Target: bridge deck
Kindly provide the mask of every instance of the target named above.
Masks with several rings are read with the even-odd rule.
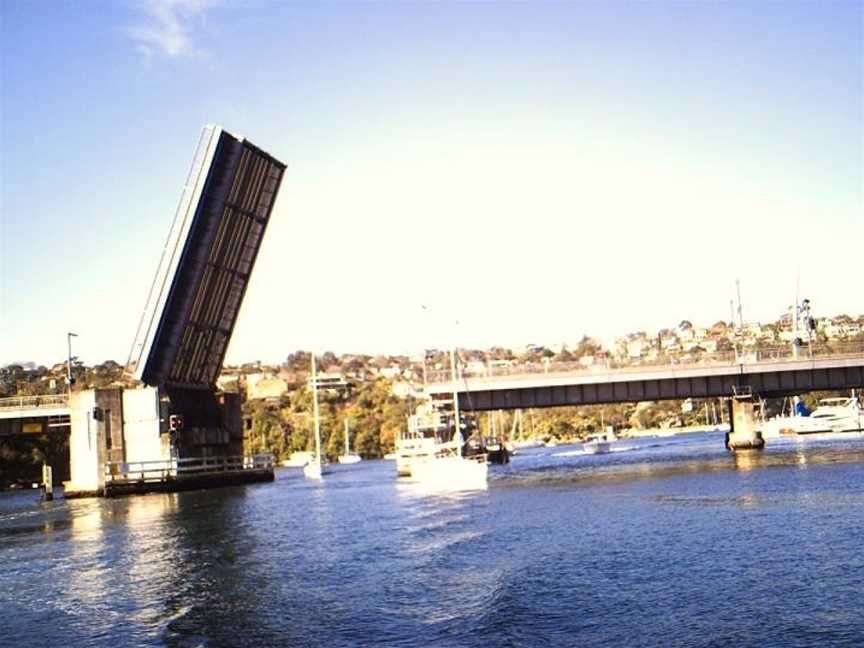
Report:
[[[702,397],[730,396],[734,390],[748,387],[762,396],[784,395],[819,389],[843,389],[864,387],[864,344],[861,348],[807,358],[774,357],[748,362],[733,362],[729,357],[712,359],[701,364],[678,364],[585,368],[578,365],[561,365],[553,363],[543,366],[494,368],[486,375],[462,375],[456,382],[441,380],[441,375],[435,376],[426,390],[434,397],[447,397],[455,391],[460,395],[460,408],[480,410],[624,402]]]
[[[29,396],[5,398],[0,398],[0,419],[15,419],[69,416],[69,406],[68,395],[58,395]]]

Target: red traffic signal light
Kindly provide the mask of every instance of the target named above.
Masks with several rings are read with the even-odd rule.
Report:
[[[176,414],[174,415],[170,415],[169,420],[169,430],[172,431],[182,430],[184,426],[184,420],[182,415]]]

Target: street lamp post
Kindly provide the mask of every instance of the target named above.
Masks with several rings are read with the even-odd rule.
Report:
[[[72,362],[71,339],[73,337],[77,337],[77,333],[67,332],[67,349],[68,353],[67,358],[67,387],[68,393],[71,397],[72,387]]]

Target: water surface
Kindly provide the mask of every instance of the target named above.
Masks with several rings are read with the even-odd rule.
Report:
[[[299,469],[281,470],[275,483],[185,493],[39,503],[35,492],[0,493],[0,645],[19,646],[483,646],[864,646],[864,616],[860,608],[864,586],[864,436],[850,435],[770,440],[767,451],[728,455],[719,435],[695,434],[680,437],[617,442],[611,455],[588,456],[576,446],[537,449],[515,457],[510,466],[494,467],[487,492],[446,496],[424,496],[396,476],[391,461],[339,466],[321,483],[307,482]]]

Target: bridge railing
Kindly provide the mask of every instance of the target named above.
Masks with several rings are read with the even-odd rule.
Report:
[[[274,466],[274,459],[272,454],[258,454],[249,456],[223,456],[129,462],[114,461],[105,463],[104,470],[106,485],[135,482],[144,483],[163,482],[173,478],[249,471],[272,470]]]
[[[793,349],[788,345],[740,351],[704,352],[688,359],[687,354],[665,355],[649,360],[610,358],[602,358],[594,364],[586,366],[577,361],[563,362],[530,362],[511,365],[489,366],[480,371],[459,367],[458,379],[500,378],[548,374],[563,375],[585,375],[648,372],[664,369],[695,369],[708,366],[732,366],[831,358],[860,357],[864,354],[864,341],[844,341],[809,349],[805,346],[801,348],[799,358],[795,359]],[[427,372],[427,382],[433,384],[449,383],[452,379],[450,370]]]
[[[18,396],[14,397],[0,398],[0,409],[6,410],[21,409],[36,409],[41,407],[48,408],[68,407],[69,400],[68,395],[64,394],[61,395],[54,394],[50,395],[28,396]]]

